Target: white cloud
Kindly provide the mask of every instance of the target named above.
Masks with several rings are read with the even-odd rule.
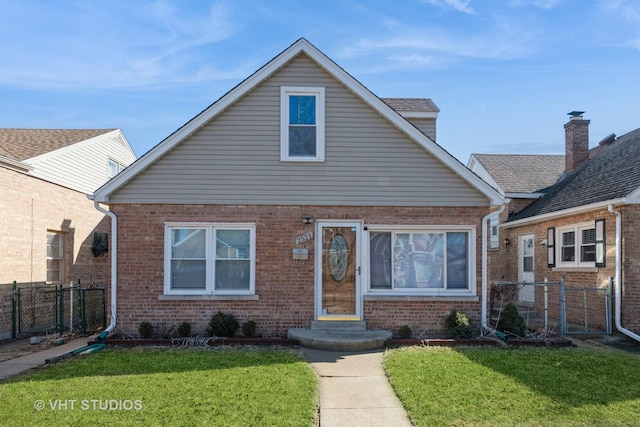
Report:
[[[16,5],[5,18],[0,18],[0,38],[11,41],[0,45],[0,84],[24,87],[58,89],[80,87],[92,88],[143,87],[182,84],[214,77],[225,78],[236,77],[236,72],[216,70],[210,63],[211,55],[201,55],[197,50],[228,38],[239,29],[234,22],[231,9],[224,3],[215,3],[203,10],[181,10],[171,3],[161,0],[147,3],[80,3],[59,9],[56,5],[37,7],[27,2],[21,7]],[[2,26],[11,20],[19,20],[12,26]]]
[[[520,7],[524,7],[531,6],[547,10],[555,8],[555,7],[564,0],[512,0],[508,3],[512,6]]]
[[[442,7],[448,7],[452,8],[457,11],[469,14],[473,14],[474,12],[472,8],[468,5],[471,3],[471,0],[423,0],[424,2],[435,6]]]

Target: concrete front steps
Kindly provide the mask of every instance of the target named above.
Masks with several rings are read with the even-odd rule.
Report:
[[[365,322],[344,321],[313,321],[310,329],[306,328],[293,328],[288,330],[288,338],[298,340],[303,347],[321,350],[357,352],[379,349],[383,347],[385,341],[392,338],[392,333],[389,331],[375,330],[366,330],[366,326]]]

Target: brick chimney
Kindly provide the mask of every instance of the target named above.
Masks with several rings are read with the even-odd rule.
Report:
[[[584,120],[582,116],[584,112],[580,111],[573,111],[567,114],[571,116],[569,121],[564,125],[565,131],[565,173],[571,173],[589,159],[589,136],[588,129],[590,120]]]

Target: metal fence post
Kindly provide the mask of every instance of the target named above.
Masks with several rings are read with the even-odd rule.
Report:
[[[560,302],[560,331],[559,329],[560,336],[565,336],[567,330],[566,305],[565,284],[564,280],[564,276],[561,276],[560,283],[560,290],[559,288],[560,296],[559,294]]]
[[[548,279],[546,276],[544,279],[544,328],[545,332],[549,332],[548,323]]]
[[[605,296],[606,300],[605,308],[606,316],[606,321],[605,319],[607,334],[612,335],[612,299],[611,295],[613,287],[613,282],[614,278],[611,276],[609,276],[608,283],[608,287],[607,287]]]
[[[17,282],[13,280],[13,291],[12,312],[12,338],[16,338],[17,332],[17,324],[16,319],[17,321],[17,301],[18,297],[17,290]]]

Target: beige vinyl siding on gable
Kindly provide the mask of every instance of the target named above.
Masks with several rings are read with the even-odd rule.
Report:
[[[430,118],[409,118],[408,121],[410,122],[426,135],[430,137],[434,141],[436,141],[436,119]]]
[[[387,121],[305,55],[299,55],[264,82],[212,120],[110,196],[110,203],[162,203],[303,205],[430,206],[487,206],[487,198]],[[280,162],[280,90],[281,86],[326,87],[326,143],[325,161],[320,163]]]

